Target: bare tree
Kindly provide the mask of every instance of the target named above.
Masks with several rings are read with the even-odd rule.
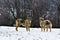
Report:
[[[13,22],[18,18],[20,18],[20,0],[13,0],[13,3],[12,0],[4,0],[5,6],[6,9],[10,15],[10,23],[12,21]],[[9,10],[7,10],[7,9],[8,9]]]

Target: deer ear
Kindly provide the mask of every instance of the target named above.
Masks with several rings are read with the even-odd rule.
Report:
[[[40,17],[39,19],[44,19],[44,17]]]

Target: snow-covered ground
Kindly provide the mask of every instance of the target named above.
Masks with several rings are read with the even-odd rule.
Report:
[[[27,32],[25,28],[24,28],[19,27],[18,29],[18,33],[15,29],[15,27],[9,27],[3,26],[5,27],[1,26],[0,27],[0,40],[60,40],[60,29],[55,28],[55,30],[53,27],[52,32],[41,32],[41,29],[39,28],[30,28],[30,32]]]

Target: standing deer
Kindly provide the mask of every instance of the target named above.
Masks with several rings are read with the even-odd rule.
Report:
[[[42,17],[40,17],[40,22],[41,32],[44,28],[44,32],[46,30],[47,32],[49,27],[50,28],[50,32],[51,32],[52,24],[50,20],[44,20],[44,18]]]
[[[30,31],[31,19],[28,18],[22,22],[22,19],[17,19],[16,22],[16,31],[18,31],[18,28],[20,25],[25,26],[27,31]]]

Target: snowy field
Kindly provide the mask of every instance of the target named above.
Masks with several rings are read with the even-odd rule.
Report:
[[[41,29],[39,28],[30,28],[30,32],[27,32],[25,28],[24,28],[19,27],[18,29],[18,33],[15,29],[15,27],[9,27],[3,26],[5,27],[1,26],[0,27],[0,40],[60,40],[60,29],[55,28],[55,30],[53,27],[52,32],[41,32]]]

